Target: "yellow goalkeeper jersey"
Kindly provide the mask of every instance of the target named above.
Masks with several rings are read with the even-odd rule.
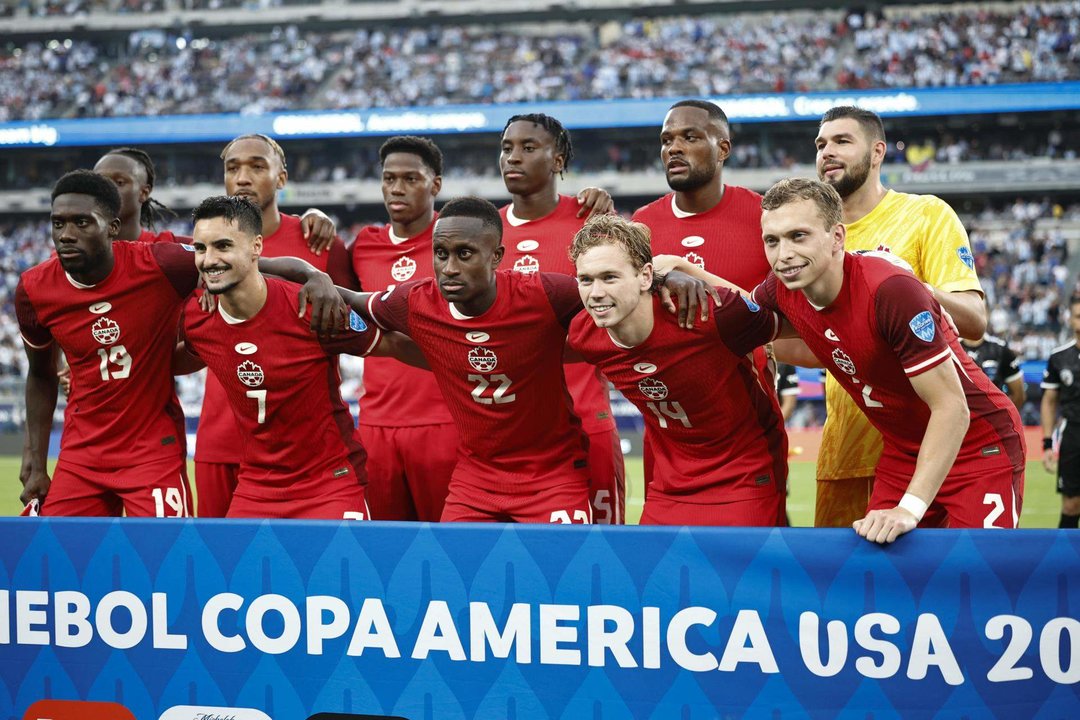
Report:
[[[845,249],[850,252],[880,250],[891,252],[910,264],[916,276],[939,290],[949,292],[981,289],[974,267],[974,258],[965,228],[951,207],[937,196],[907,194],[889,190],[879,204],[863,218],[847,226]],[[827,414],[817,466],[817,479],[825,480],[872,476],[882,450],[881,436],[871,425],[856,404],[831,376],[826,377],[826,402]]]

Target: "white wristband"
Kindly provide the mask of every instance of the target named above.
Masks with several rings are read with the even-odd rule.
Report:
[[[917,521],[921,521],[925,513],[928,508],[928,504],[912,493],[905,493],[899,502],[897,507],[902,508],[914,515]]]

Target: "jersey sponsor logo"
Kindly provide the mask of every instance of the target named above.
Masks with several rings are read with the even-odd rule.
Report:
[[[349,328],[353,331],[358,333],[366,331],[368,327],[360,315],[353,310],[350,310],[349,319]]]
[[[242,355],[251,355],[257,352],[258,348],[254,343],[246,342],[239,342],[234,347],[235,352]]]
[[[498,362],[496,354],[492,351],[484,347],[477,347],[469,351],[468,358],[469,364],[476,370],[480,372],[490,372],[494,370]]]
[[[759,312],[762,308],[747,296],[741,296],[743,300],[749,309],[753,312]]]
[[[638,382],[639,391],[648,399],[655,401],[664,400],[668,395],[668,388],[661,380],[653,378],[645,378]]]
[[[957,257],[970,269],[974,270],[974,259],[971,250],[966,246],[962,246],[956,249]]]
[[[523,240],[516,244],[516,250],[523,252],[529,252],[537,250],[539,247],[538,241],[534,240]]]
[[[414,274],[418,264],[411,258],[407,256],[403,256],[394,262],[391,268],[391,276],[395,281],[402,282],[411,278]]]
[[[244,385],[251,387],[259,387],[264,381],[265,377],[262,368],[257,364],[250,360],[246,360],[237,367],[237,376]]]
[[[269,716],[262,711],[250,708],[240,708],[184,705],[169,707],[158,720],[215,720],[219,718],[223,720],[270,720]]]
[[[849,356],[841,349],[837,347],[832,354],[832,358],[837,367],[848,375],[854,375],[856,371],[855,365]]]
[[[680,242],[683,247],[690,248],[699,247],[703,245],[706,239],[700,236],[689,236],[682,239]]]
[[[909,326],[916,337],[926,342],[930,342],[934,339],[936,332],[936,326],[933,317],[929,311],[923,311],[914,316],[909,322]]]
[[[705,269],[705,261],[703,257],[693,252],[691,252],[684,255],[684,259],[693,264],[697,266],[703,270]]]
[[[482,343],[487,342],[490,338],[489,334],[479,331],[474,331],[466,333],[465,337],[468,342],[475,343]]]
[[[656,365],[651,363],[644,362],[638,363],[633,366],[633,370],[636,372],[647,375],[655,373],[658,369]]]
[[[540,268],[538,260],[529,255],[525,255],[515,261],[513,268],[514,271],[527,275],[538,272]]]
[[[824,334],[825,338],[831,341],[836,342],[840,341],[838,337],[835,333],[831,328],[827,328]]]
[[[107,317],[102,317],[92,325],[91,329],[94,339],[104,345],[111,345],[117,342],[120,336],[120,328],[118,324]]]
[[[112,309],[111,303],[107,302],[99,302],[93,304],[89,306],[89,311],[94,314],[103,314],[107,312]]]

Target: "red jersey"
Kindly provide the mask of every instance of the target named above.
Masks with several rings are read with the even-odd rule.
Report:
[[[582,312],[572,321],[569,338],[572,347],[597,366],[642,413],[653,452],[654,475],[650,490],[685,497],[687,502],[721,503],[783,493],[787,481],[787,440],[776,396],[746,356],[756,347],[772,340],[777,330],[776,315],[753,308],[736,293],[720,287],[722,305],[713,312],[713,323],[698,324],[692,329],[683,329],[654,295],[654,328],[646,340],[633,348],[618,346],[605,329],[597,327],[589,314]]]
[[[116,242],[112,246],[115,265],[107,278],[93,286],[80,285],[67,275],[55,257],[23,273],[16,290],[16,310],[23,339],[33,348],[47,347],[54,339],[67,356],[72,376],[61,443],[61,457],[68,462],[96,468],[122,468],[185,455],[183,417],[174,389],[171,366],[179,314],[184,300],[199,281],[193,254],[178,244],[166,243],[153,244]]]
[[[587,440],[573,411],[561,367],[568,324],[582,308],[574,279],[559,274],[535,273],[528,275],[502,271],[497,273],[497,295],[494,305],[479,317],[464,317],[441,296],[434,280],[409,281],[380,296],[372,295],[368,313],[385,329],[401,331],[413,338],[428,359],[461,437],[458,470],[469,469],[474,477],[490,478],[492,490],[519,494],[566,482],[585,468]]]
[[[298,318],[298,285],[268,276],[266,302],[256,315],[242,322],[228,317],[218,304],[218,312],[206,313],[194,297],[185,305],[181,329],[188,351],[205,362],[212,375],[220,382],[241,434],[230,438],[242,450],[237,495],[258,499],[312,498],[339,485],[363,484],[365,454],[348,408],[340,394],[340,378],[334,357],[341,352],[364,356],[379,343],[381,331],[364,323],[354,312],[350,316],[350,330],[325,340],[310,332],[310,318]]]
[[[631,219],[650,227],[651,245],[653,255],[669,254],[682,256],[705,270],[747,290],[754,288],[769,275],[770,267],[764,252],[760,222],[762,197],[754,191],[739,186],[725,185],[723,196],[718,204],[706,212],[693,214],[683,212],[675,206],[675,193],[670,193],[636,211]]]
[[[576,268],[569,258],[569,249],[574,237],[584,224],[586,218],[578,218],[577,214],[581,207],[574,196],[561,195],[556,209],[545,217],[530,221],[516,218],[512,213],[512,204],[501,208],[500,213],[503,219],[503,242],[505,249],[503,267],[526,275],[540,271],[561,273],[576,277]],[[571,363],[564,366],[566,381],[573,399],[575,412],[581,419],[584,430],[590,434],[614,430],[615,422],[611,409],[606,382],[596,368],[582,363]]]
[[[136,242],[153,243],[161,242],[191,244],[191,238],[182,236],[177,236],[170,231],[164,231],[156,233],[147,229],[143,229]]]
[[[211,463],[238,464],[240,459],[239,431],[228,405],[225,393],[216,377],[208,372],[197,434],[195,461]],[[355,287],[348,253],[340,239],[336,239],[327,251],[318,256],[311,251],[301,229],[299,217],[282,213],[278,230],[263,239],[262,257],[296,257],[308,262],[318,269],[329,274],[336,284],[348,287]]]
[[[985,467],[988,459],[999,455],[1006,465],[1024,462],[1020,420],[1010,400],[984,375],[962,349],[954,332],[943,319],[940,306],[916,277],[882,258],[845,254],[843,287],[835,300],[823,310],[814,309],[801,291],[789,291],[773,275],[754,290],[752,298],[766,308],[781,313],[883,436],[886,447],[882,458],[913,471],[930,415],[929,407],[919,398],[908,379],[948,361],[955,364],[971,415],[971,422],[954,465],[955,472],[971,471],[971,465]]]
[[[409,427],[450,423],[452,418],[432,373],[406,365],[393,358],[371,358],[365,359],[359,423],[363,425],[387,427]],[[361,285],[366,291],[381,292],[406,281],[433,278],[432,249],[433,222],[425,231],[412,238],[401,239],[391,235],[391,226],[369,226],[360,230],[351,249],[352,265]]]

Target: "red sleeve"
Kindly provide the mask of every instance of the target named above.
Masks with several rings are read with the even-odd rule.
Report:
[[[343,353],[363,357],[370,353],[378,344],[382,336],[382,332],[375,326],[366,322],[354,309],[349,312],[349,328],[329,338],[319,338],[319,343],[328,355],[339,354]],[[310,320],[310,310],[307,314]]]
[[[328,250],[326,271],[336,285],[353,290],[359,290],[360,286],[357,276],[352,266],[351,254],[340,238],[335,238]]]
[[[766,279],[759,284],[750,294],[750,299],[762,308],[777,314],[781,314],[776,292],[776,286],[778,281],[774,275],[770,274]]]
[[[36,311],[26,291],[21,278],[17,285],[15,293],[15,303],[16,313],[22,339],[27,345],[35,349],[42,349],[48,346],[54,341],[50,330],[39,322]]]
[[[199,274],[195,264],[193,248],[188,245],[176,243],[154,243],[149,247],[157,263],[174,289],[181,298],[186,297],[192,293],[199,281]]]
[[[409,281],[384,292],[380,294],[372,294],[368,304],[368,313],[378,326],[384,330],[397,331],[409,335],[409,297],[413,289],[420,281]]]
[[[564,328],[568,329],[572,320],[583,308],[578,289],[577,279],[560,273],[540,273],[540,278],[549,301],[555,313],[556,317]]]
[[[189,309],[193,303],[197,303],[196,298],[192,298],[182,306],[179,319],[177,338],[178,342],[184,343],[186,352],[192,356],[198,358],[198,354],[192,345],[187,341],[186,332],[186,325]]]
[[[920,281],[909,274],[892,276],[879,285],[873,302],[879,333],[895,352],[908,376],[921,374],[951,357],[947,334],[939,305]]]
[[[721,302],[720,307],[714,309],[713,315],[718,334],[726,346],[737,356],[748,354],[752,350],[773,340],[777,334],[779,323],[776,314],[770,310],[766,310],[749,298],[727,288],[717,287]]]

